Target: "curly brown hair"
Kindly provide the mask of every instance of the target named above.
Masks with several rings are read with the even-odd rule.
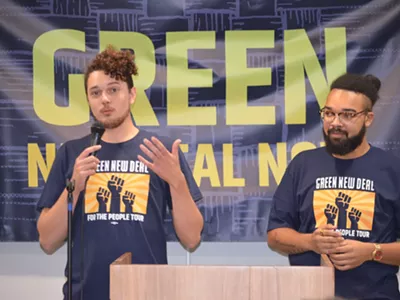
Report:
[[[135,62],[135,55],[131,52],[127,50],[118,50],[114,47],[109,44],[105,50],[97,54],[95,58],[89,64],[85,73],[84,79],[85,85],[85,91],[87,94],[87,84],[89,76],[92,72],[102,70],[100,71],[104,71],[106,75],[109,75],[117,80],[121,80],[127,83],[129,90],[133,87],[132,75],[138,75],[138,70],[137,66]]]

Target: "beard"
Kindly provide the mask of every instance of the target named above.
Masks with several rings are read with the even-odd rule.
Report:
[[[326,145],[326,149],[328,153],[342,156],[350,153],[354,151],[357,147],[361,145],[366,133],[366,128],[365,123],[356,136],[349,137],[347,132],[339,128],[335,128],[329,129],[327,135],[323,129],[323,134]],[[340,138],[332,138],[330,135],[333,133],[341,133],[344,135]]]
[[[109,119],[105,118],[104,120],[98,120],[96,117],[96,120],[100,121],[103,125],[105,129],[114,129],[120,126],[130,114],[130,106],[128,106],[128,107],[124,113],[120,116],[115,118],[111,118]]]

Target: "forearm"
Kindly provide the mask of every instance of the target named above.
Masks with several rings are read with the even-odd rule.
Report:
[[[68,194],[65,189],[54,205],[49,209],[43,209],[38,221],[37,227],[39,234],[39,241],[42,248],[47,254],[52,254],[61,247],[64,243],[67,237],[68,225],[68,213],[67,198]],[[74,199],[77,199],[80,193],[74,193]],[[76,202],[78,201],[74,200],[73,203],[73,211],[75,210]]]
[[[268,233],[268,243],[269,247],[275,251],[285,254],[297,254],[309,251],[313,251],[311,241],[311,234],[303,234],[296,231],[290,228],[280,228],[272,230]]]
[[[196,204],[193,200],[183,174],[170,185],[173,211],[172,211],[174,228],[182,244],[188,249],[193,249],[198,245],[201,239],[201,233],[203,226],[203,218]]]

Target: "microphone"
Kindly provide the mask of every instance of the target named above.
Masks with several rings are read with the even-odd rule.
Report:
[[[83,296],[84,290],[83,286],[84,278],[84,248],[85,250],[84,243],[84,226],[85,208],[85,204],[82,204],[81,219],[80,237],[81,241],[80,250],[80,280],[81,288],[80,299],[83,300]],[[101,138],[105,131],[104,125],[101,123],[97,121],[96,121],[92,124],[91,129],[91,141],[90,146],[92,146],[99,145],[101,141]],[[93,152],[88,156],[95,156],[97,155],[97,151]],[[86,191],[86,186],[88,179],[87,177],[85,184],[85,189]]]
[[[91,146],[98,145],[100,144],[101,138],[104,133],[105,129],[103,124],[97,121],[93,123],[91,127]],[[97,151],[94,152],[89,155],[97,156]]]

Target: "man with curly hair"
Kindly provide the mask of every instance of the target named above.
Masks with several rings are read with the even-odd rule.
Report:
[[[132,262],[136,264],[167,264],[166,237],[164,226],[164,219],[167,208],[172,212],[173,223],[178,239],[187,249],[192,250],[200,243],[203,219],[196,203],[202,196],[183,154],[179,148],[180,140],[173,141],[168,138],[156,136],[135,126],[130,114],[130,107],[135,102],[136,91],[132,77],[138,73],[133,54],[128,51],[119,51],[109,46],[90,63],[85,74],[85,88],[90,109],[96,120],[103,124],[105,129],[100,145],[90,147],[90,135],[79,139],[66,142],[59,150],[40,199],[37,205],[40,215],[37,226],[40,239],[40,244],[45,253],[52,254],[63,245],[67,237],[67,193],[65,186],[67,179],[75,181],[75,190],[73,196],[73,266],[72,279],[73,299],[109,299],[109,266],[117,258],[127,252],[132,253]],[[81,246],[80,231],[83,225],[84,241]],[[66,297],[68,281],[64,286],[64,297]],[[84,224],[80,223],[84,213]],[[97,151],[96,156],[90,154]]]

